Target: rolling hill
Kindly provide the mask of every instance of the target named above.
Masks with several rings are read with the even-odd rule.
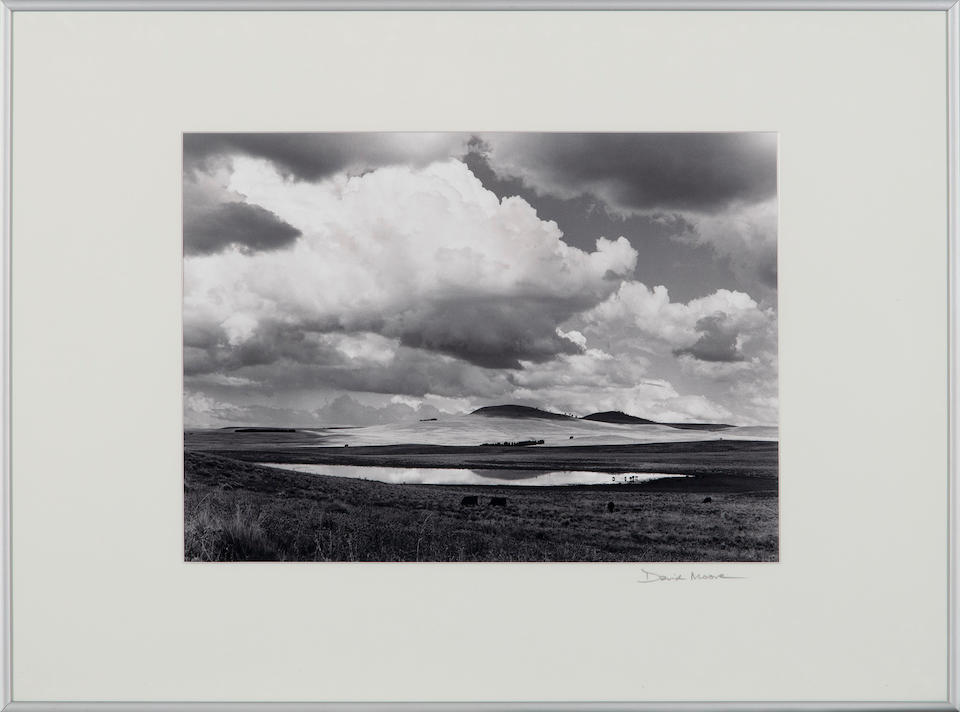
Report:
[[[756,427],[744,428],[736,427],[722,428],[723,433],[712,432],[712,428],[680,428],[666,424],[645,422],[606,422],[594,419],[570,417],[533,408],[511,406],[505,411],[500,411],[506,406],[497,406],[466,415],[443,416],[431,421],[411,421],[369,426],[314,430],[312,434],[323,438],[316,446],[373,446],[407,444],[420,444],[462,446],[477,446],[488,443],[542,440],[546,446],[620,445],[642,443],[683,442],[728,439],[777,440],[777,428]]]
[[[729,429],[736,426],[722,423],[683,423],[654,421],[627,414],[620,411],[605,411],[581,417],[585,420],[590,420],[600,422],[623,424],[648,425],[662,425],[679,429],[713,431]]]
[[[533,418],[557,420],[576,420],[573,417],[536,408],[522,405],[507,404],[505,405],[489,406],[480,408],[472,412],[471,415],[478,415],[486,417],[515,418],[522,419]]]
[[[583,416],[582,419],[600,422],[624,424],[658,424],[654,421],[634,416],[618,411],[605,411]]]

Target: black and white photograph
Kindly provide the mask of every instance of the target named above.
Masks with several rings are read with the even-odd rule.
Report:
[[[777,133],[376,133],[187,133],[183,135],[183,309],[184,559],[190,561],[525,562],[773,562],[779,560]]]

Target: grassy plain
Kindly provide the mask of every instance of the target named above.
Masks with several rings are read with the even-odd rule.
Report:
[[[341,448],[295,446],[230,450],[190,449],[185,452],[185,559],[203,561],[773,561],[778,557],[777,443],[739,441],[697,443],[553,448],[404,446]],[[696,476],[634,484],[547,487],[539,486],[457,486],[394,484],[291,472],[254,464],[262,461],[416,467],[478,467],[511,470],[575,470],[673,472]],[[479,507],[460,506],[464,496],[478,495]],[[506,507],[490,506],[493,497],[506,497]]]

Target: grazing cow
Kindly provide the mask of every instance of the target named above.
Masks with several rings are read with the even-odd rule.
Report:
[[[611,513],[615,511],[615,505],[613,501],[607,503],[607,511]]]
[[[460,504],[462,506],[478,506],[478,497],[475,495],[472,496],[466,496],[462,497]]]
[[[703,503],[710,503],[712,502],[712,498],[708,496],[703,499]]]
[[[499,507],[505,507],[507,503],[507,497],[491,497],[490,502],[490,506]]]

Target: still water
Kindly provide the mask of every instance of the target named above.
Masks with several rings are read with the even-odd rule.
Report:
[[[551,471],[439,468],[415,468],[273,463],[265,462],[260,465],[305,473],[371,480],[396,484],[481,485],[512,485],[537,486],[617,484],[631,482],[642,482],[665,478],[685,477],[686,475],[659,473],[619,473],[615,474],[592,471]]]

